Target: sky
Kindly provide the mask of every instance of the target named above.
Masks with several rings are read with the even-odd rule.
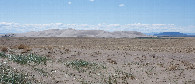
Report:
[[[153,32],[172,32],[172,31],[188,33],[195,33],[195,0],[0,0],[0,33],[16,33],[32,31],[39,31],[49,29],[64,29],[69,28],[90,30],[93,29],[97,30],[116,31],[137,31],[146,33]]]

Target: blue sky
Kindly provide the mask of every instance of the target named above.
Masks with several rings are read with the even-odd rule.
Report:
[[[113,30],[133,30],[143,32],[154,32],[169,31],[169,27],[173,31],[178,31],[182,32],[184,29],[186,33],[187,32],[194,32],[191,30],[195,30],[195,0],[0,0],[0,30],[6,32],[12,32],[12,30],[17,30],[23,31],[16,27],[18,26],[24,29],[28,29],[28,31],[36,30],[41,30],[49,28],[49,29],[53,27],[46,27],[48,28],[42,27],[34,29],[33,30],[33,26],[26,28],[23,26],[28,25],[32,25],[37,26],[35,24],[43,25],[46,24],[63,23],[64,25],[71,24],[81,25],[82,24],[87,24],[89,30],[94,25],[103,24],[107,26],[111,24],[119,24],[120,27],[113,27]],[[165,25],[160,27],[159,31],[154,28],[153,24],[158,24]],[[126,27],[127,24],[136,24],[139,26],[134,27],[135,25],[130,27]],[[149,30],[145,29],[144,31],[140,30],[140,26],[146,28],[152,28]],[[97,29],[109,30],[104,26],[102,26],[102,28],[96,28]],[[153,27],[142,26],[143,24],[147,24]],[[58,26],[57,28],[63,29],[62,26]],[[175,26],[170,27],[170,24],[174,24]],[[121,25],[126,28],[121,29],[121,26]],[[155,30],[150,30],[153,28]]]

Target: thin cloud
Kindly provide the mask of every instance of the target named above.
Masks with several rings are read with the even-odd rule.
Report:
[[[73,2],[68,2],[69,5],[73,4],[71,3]]]
[[[90,0],[88,1],[94,2],[96,0]]]
[[[126,5],[124,4],[119,4],[119,7],[124,7]]]

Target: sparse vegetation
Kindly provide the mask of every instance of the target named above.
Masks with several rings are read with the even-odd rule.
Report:
[[[0,57],[3,58],[7,57],[6,56],[4,53],[0,53]]]
[[[34,70],[40,72],[38,73],[44,76],[48,76],[50,74],[42,69],[36,68],[34,68]]]
[[[18,72],[9,66],[3,63],[0,63],[0,83],[3,84],[31,84],[31,82],[28,78],[27,80],[27,75],[25,75],[21,73]]]
[[[25,37],[21,39],[19,38],[8,38],[10,39],[2,38],[0,40],[0,62],[3,62],[0,65],[0,80],[1,80],[0,84],[9,84],[14,83],[11,79],[17,79],[13,81],[23,80],[24,82],[20,81],[19,84],[33,83],[52,84],[129,84],[133,83],[144,84],[166,84],[170,83],[177,84],[193,84],[195,79],[193,72],[195,72],[195,67],[194,60],[195,50],[194,46],[195,40],[194,38],[174,39],[160,39],[154,38],[141,39],[119,38],[29,38]],[[5,47],[9,50],[4,52],[1,49]],[[22,44],[27,47],[18,48],[20,44]],[[8,76],[1,75],[3,74],[8,75]]]
[[[28,64],[33,63],[37,64],[37,65],[42,63],[45,64],[46,64],[46,63],[48,59],[47,58],[43,56],[39,56],[34,54],[30,54],[26,56],[27,55],[8,55],[1,53],[0,52],[0,57],[4,58],[8,58],[10,60],[16,62],[16,63],[24,65],[22,64]]]
[[[65,64],[67,67],[71,67],[75,69],[80,72],[85,72],[85,71],[90,69],[94,70],[102,68],[103,68],[104,70],[105,66],[98,65],[98,64],[85,61],[80,59],[81,60],[74,60],[70,62],[65,63]]]

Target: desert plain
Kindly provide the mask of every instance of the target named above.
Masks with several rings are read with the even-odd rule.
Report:
[[[67,37],[66,38],[60,37],[45,37],[47,38],[39,37],[2,37],[0,40],[0,77],[0,81],[2,84],[7,83],[13,83],[46,84],[195,84],[195,38],[132,38],[84,38],[86,37],[79,38],[73,37],[75,38]]]

